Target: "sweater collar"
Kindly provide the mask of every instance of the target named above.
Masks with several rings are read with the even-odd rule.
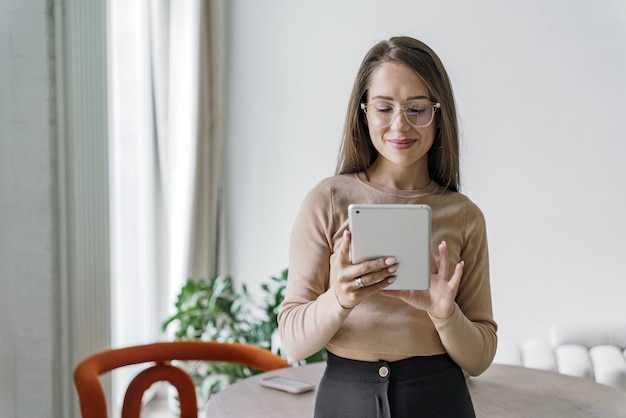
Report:
[[[368,178],[364,172],[354,173],[355,178],[361,183],[367,187],[391,196],[407,198],[414,198],[434,194],[434,193],[443,191],[441,187],[433,180],[424,188],[415,190],[400,190],[369,182]]]

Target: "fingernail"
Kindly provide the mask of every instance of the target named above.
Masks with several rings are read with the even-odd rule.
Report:
[[[447,246],[445,239],[444,241],[442,241],[440,245]]]
[[[394,273],[398,270],[398,266],[397,265],[393,265],[395,266],[392,266],[388,268],[388,272],[393,274]]]
[[[395,282],[396,280],[396,276],[391,276],[393,277],[389,277],[387,280],[388,284],[389,282],[390,284]]]
[[[386,259],[385,260],[385,264],[389,266],[391,266],[397,263],[397,261],[395,257],[390,257]]]

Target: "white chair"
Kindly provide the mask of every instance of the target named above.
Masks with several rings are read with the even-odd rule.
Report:
[[[560,373],[592,379],[600,383],[626,390],[626,322],[620,323],[588,324],[560,324],[553,327],[550,334],[550,342],[554,350],[557,368]]]
[[[612,323],[566,323],[554,325],[550,331],[549,340],[532,340],[519,345],[500,340],[494,363],[516,365],[525,367],[558,372],[564,374],[593,380],[599,383],[626,390],[626,322]]]

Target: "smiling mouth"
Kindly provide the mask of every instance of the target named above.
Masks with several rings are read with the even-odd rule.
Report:
[[[386,141],[392,146],[397,149],[405,149],[409,148],[414,145],[417,141],[416,139],[395,139]]]

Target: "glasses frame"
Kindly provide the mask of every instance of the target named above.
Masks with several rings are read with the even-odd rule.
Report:
[[[393,106],[394,113],[393,117],[389,123],[385,125],[372,125],[380,128],[385,128],[391,126],[396,119],[398,115],[398,110],[402,111],[401,113],[403,114],[406,122],[411,126],[415,128],[422,128],[427,127],[433,122],[435,115],[436,111],[441,108],[441,104],[438,102],[427,102],[432,108],[431,118],[427,124],[423,125],[416,125],[411,122],[407,114],[408,105]],[[374,104],[366,103],[362,102],[364,103],[360,103],[360,107],[363,111],[367,118],[367,108],[370,106],[374,106]]]

